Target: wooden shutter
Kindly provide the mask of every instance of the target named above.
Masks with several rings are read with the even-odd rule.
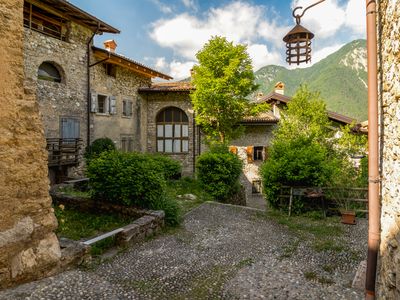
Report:
[[[128,114],[126,115],[131,116],[132,116],[132,101],[127,101],[127,112]]]
[[[248,146],[246,149],[247,157],[247,161],[248,163],[252,163],[253,161],[253,157],[254,147],[252,146]]]
[[[263,147],[263,151],[262,155],[263,157],[263,161],[268,159],[268,154],[269,156],[268,149],[269,151],[268,147]]]
[[[233,154],[237,155],[237,147],[233,146],[229,146],[229,152],[233,153]]]
[[[79,138],[80,136],[79,120],[74,118],[62,118],[61,121],[61,138],[70,139]]]
[[[112,114],[116,114],[116,97],[114,96],[109,96],[109,113]]]
[[[97,93],[93,92],[91,94],[91,112],[97,112],[97,106],[98,108],[97,101]]]

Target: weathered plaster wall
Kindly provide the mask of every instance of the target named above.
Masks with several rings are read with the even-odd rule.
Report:
[[[151,79],[134,72],[118,66],[116,68],[116,77],[108,76],[102,63],[92,68],[92,83],[91,88],[95,93],[116,97],[116,114],[106,114],[92,113],[94,117],[93,139],[105,137],[112,139],[115,143],[117,148],[121,148],[121,135],[128,135],[134,137],[134,151],[141,151],[140,128],[143,125],[141,121],[140,104],[138,100],[138,88],[151,85]],[[132,100],[132,116],[123,116],[122,111],[123,99]]]
[[[381,0],[379,7],[379,12],[381,25],[379,49],[381,53],[380,68],[381,84],[380,98],[383,116],[382,124],[383,128],[382,159],[382,202],[381,225],[380,268],[380,274],[378,280],[378,291],[380,299],[400,299],[400,179],[400,9],[400,0]]]
[[[193,153],[194,149],[193,138],[194,128],[193,115],[193,111],[190,99],[188,93],[169,92],[171,93],[154,93],[142,94],[142,98],[147,104],[147,128],[142,128],[142,132],[145,131],[147,132],[142,134],[147,136],[147,142],[146,140],[147,147],[146,152],[154,153],[157,151],[156,144],[156,115],[164,108],[173,106],[182,109],[187,114],[189,121],[189,151],[186,153],[176,153],[168,154],[168,156],[181,162],[183,166],[182,174],[185,176],[189,176],[193,175]]]
[[[58,241],[53,231],[57,225],[51,206],[51,200],[48,193],[47,164],[47,158],[43,128],[39,116],[39,111],[35,96],[36,91],[30,87],[26,88],[24,93],[24,79],[22,9],[23,1],[4,0],[0,1],[0,65],[5,72],[0,72],[0,100],[2,108],[0,112],[0,259],[0,289],[19,282],[38,278],[47,274],[49,268],[57,264],[60,257],[60,250]]]

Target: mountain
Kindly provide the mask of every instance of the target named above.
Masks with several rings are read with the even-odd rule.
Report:
[[[255,72],[256,81],[260,86],[258,92],[262,92],[266,94],[274,90],[274,85],[281,80],[285,85],[285,95],[293,96],[300,84],[307,84],[311,90],[317,91],[321,92],[321,96],[326,102],[328,110],[329,110],[355,118],[361,121],[367,120],[367,65],[366,40],[356,40],[345,45],[337,51],[310,67],[299,69],[300,68],[290,70],[282,66],[270,65],[264,67]]]

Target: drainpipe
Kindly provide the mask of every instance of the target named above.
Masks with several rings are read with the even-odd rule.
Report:
[[[380,181],[379,170],[378,124],[378,102],[377,79],[377,46],[376,23],[376,0],[366,0],[367,22],[367,39],[368,85],[368,149],[369,153],[368,170],[369,183],[368,185],[369,207],[368,253],[366,276],[366,299],[375,299],[376,272],[377,268],[377,261],[380,239],[380,204],[379,185]]]
[[[90,57],[91,45],[95,35],[99,32],[100,24],[98,24],[98,26],[96,30],[95,30],[90,38],[87,43],[87,146],[91,145],[90,144],[90,118],[91,106],[91,102],[90,85],[91,87],[90,80]]]
[[[192,128],[193,136],[193,147],[192,145],[193,151],[193,177],[195,177],[195,173],[196,167],[195,169],[196,153],[196,125],[195,116],[195,112],[193,112],[193,130]]]

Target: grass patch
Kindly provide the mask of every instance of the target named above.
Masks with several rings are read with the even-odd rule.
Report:
[[[55,212],[59,225],[56,232],[59,236],[68,238],[74,240],[80,240],[86,238],[90,238],[126,225],[134,221],[131,217],[125,217],[115,214],[109,213],[105,214],[101,213],[93,213],[83,212],[69,208],[65,208],[61,205],[54,207]]]
[[[252,258],[248,258],[246,259],[245,259],[236,264],[236,266],[239,270],[240,269],[244,267],[252,265],[254,263],[254,259]]]
[[[187,177],[184,177],[178,180],[173,180],[169,181],[167,188],[167,194],[171,197],[177,200],[180,206],[182,214],[185,214],[200,205],[206,201],[212,201],[212,197],[208,193],[203,190],[198,181],[198,180]],[[191,200],[178,198],[178,195],[183,195],[185,194],[192,194],[196,196],[196,200]]]
[[[308,271],[304,273],[304,277],[308,280],[311,281],[315,281],[321,283],[319,284],[323,284],[330,285],[334,283],[334,281],[333,280],[324,276],[321,276],[316,273],[317,272],[310,271]]]
[[[88,191],[82,191],[75,189],[71,186],[66,186],[64,187],[60,187],[58,191],[59,192],[63,194],[75,197],[88,198],[90,198],[90,192]]]
[[[299,247],[300,242],[301,241],[297,240],[292,243],[289,244],[284,247],[282,252],[279,258],[281,260],[285,258],[289,258],[293,256],[293,254],[297,251],[298,245]]]
[[[318,252],[327,251],[341,252],[348,248],[338,240],[343,236],[344,232],[339,222],[338,217],[330,217],[322,218],[318,213],[288,217],[287,215],[279,211],[273,210],[267,213],[267,217],[274,219],[278,223],[285,226],[290,231],[303,240],[310,240],[311,242],[312,248]],[[291,248],[290,244],[286,250],[285,248],[282,256],[287,258],[289,254],[295,253]],[[332,240],[332,237],[339,238]]]

